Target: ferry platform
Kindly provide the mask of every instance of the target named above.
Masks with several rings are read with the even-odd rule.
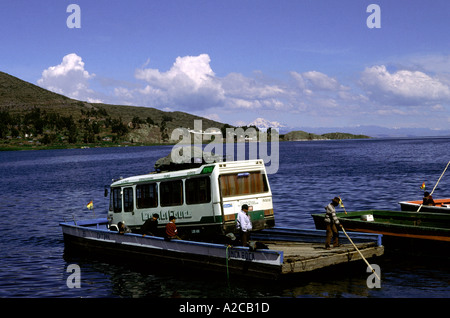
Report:
[[[165,240],[165,238],[131,233],[122,234],[108,230],[106,218],[74,221],[60,223],[67,249],[76,249],[86,255],[103,255],[121,259],[131,263],[138,263],[150,267],[155,266],[173,266],[178,270],[191,268],[226,273],[230,275],[248,276],[266,279],[277,279],[281,277],[313,271],[335,265],[359,261],[365,266],[359,253],[345,237],[340,238],[341,246],[330,250],[324,249],[325,231],[319,230],[280,228],[268,229],[252,232],[251,239],[265,244],[269,248],[259,249],[252,249],[248,247],[182,240]],[[384,249],[381,240],[382,236],[378,234],[358,233],[352,233],[351,239],[364,257],[368,259],[383,255]]]

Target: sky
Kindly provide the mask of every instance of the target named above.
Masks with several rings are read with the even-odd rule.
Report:
[[[351,127],[374,125],[391,128],[416,128],[449,129],[450,123],[450,1],[446,0],[205,0],[52,0],[29,1],[16,0],[0,2],[0,71],[69,97],[89,102],[152,107],[167,111],[182,111],[233,125],[247,124],[259,117],[290,127]]]

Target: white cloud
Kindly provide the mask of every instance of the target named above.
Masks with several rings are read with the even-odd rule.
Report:
[[[325,74],[317,71],[311,71],[300,73],[293,71],[290,74],[296,84],[297,88],[301,90],[303,94],[308,95],[312,95],[318,92],[325,92],[327,91],[336,93],[342,91],[347,91],[350,89],[339,83],[336,79],[332,78]]]
[[[254,78],[246,77],[241,74],[235,73],[231,73],[221,80],[222,87],[224,91],[224,95],[226,99],[225,104],[226,107],[232,109],[275,109],[286,108],[287,105],[283,101],[288,94],[288,93],[285,89],[274,83],[267,83],[264,81],[255,77]]]
[[[450,101],[450,87],[438,78],[428,75],[423,72],[418,71],[400,70],[394,73],[390,73],[384,65],[370,67],[364,70],[360,79],[360,84],[366,92],[369,97],[375,101],[397,105],[411,106],[422,105],[432,105],[444,101]]]
[[[280,86],[257,77],[247,77],[237,73],[231,73],[222,78],[216,76],[210,65],[211,60],[208,54],[202,54],[198,56],[178,57],[170,69],[166,71],[162,71],[152,68],[140,68],[135,71],[135,78],[145,82],[145,87],[138,89],[131,89],[120,87],[115,89],[115,95],[128,103],[143,105],[160,108],[167,107],[174,109],[193,112],[204,111],[206,115],[212,108],[228,111],[264,109],[286,109],[285,97],[290,94]],[[149,65],[148,61],[145,66]]]
[[[93,102],[104,102],[99,97],[109,103],[118,104],[155,107],[167,111],[185,111],[216,120],[249,122],[242,114],[253,117],[262,113],[280,117],[285,122],[311,124],[312,119],[316,125],[341,121],[363,123],[378,121],[384,123],[387,117],[391,120],[418,117],[422,112],[421,108],[426,105],[431,113],[442,114],[448,107],[450,99],[450,78],[446,72],[432,74],[424,68],[402,68],[392,73],[383,65],[367,68],[362,72],[358,83],[343,84],[338,79],[314,70],[301,73],[291,71],[287,80],[268,78],[262,72],[258,71],[249,76],[238,73],[230,73],[223,77],[218,77],[212,69],[210,56],[206,54],[178,57],[167,71],[149,67],[150,59],[140,68],[135,71],[136,83],[112,82],[109,97],[91,89],[90,85],[96,75],[87,71],[81,57],[74,53],[63,56],[62,62],[43,71],[37,84],[52,91],[77,99]],[[447,59],[440,59],[431,63],[428,59],[426,65],[447,64]],[[360,84],[361,92],[355,84]]]
[[[325,91],[338,91],[343,90],[346,88],[337,81],[337,80],[328,76],[327,75],[317,71],[310,71],[302,74],[301,75],[306,82],[309,82],[309,86],[314,90]]]
[[[42,77],[37,82],[38,85],[54,92],[79,100],[85,100],[91,102],[101,102],[101,100],[95,97],[95,94],[93,90],[89,88],[89,80],[93,78],[96,74],[91,74],[85,69],[85,65],[81,57],[74,53],[72,53],[63,57],[61,64],[54,66],[48,68],[42,72]]]
[[[157,69],[147,68],[138,69],[135,73],[135,77],[140,80],[144,80],[147,84],[144,89],[139,90],[139,93],[147,96],[148,103],[158,106],[180,107],[186,109],[194,110],[221,105],[224,99],[223,90],[220,83],[216,77],[210,66],[210,57],[206,54],[202,54],[198,56],[192,56],[178,57],[170,69],[166,72],[162,72]]]
[[[223,77],[217,77],[210,65],[211,60],[208,54],[203,54],[196,56],[178,57],[169,70],[165,71],[148,67],[148,60],[142,68],[135,70],[135,78],[145,83],[141,88],[129,88],[119,87],[115,89],[115,96],[121,99],[120,103],[149,106],[164,109],[179,110],[207,115],[213,113],[230,114],[238,112],[271,111],[317,114],[326,112],[330,116],[335,116],[346,110],[341,106],[345,101],[345,107],[354,109],[363,100],[362,96],[353,94],[351,89],[341,84],[338,80],[318,71],[312,71],[303,73],[291,72],[292,81],[281,81],[277,79],[266,78],[261,72],[256,72],[251,76],[245,76],[239,73],[231,73]]]
[[[291,93],[291,101],[293,108],[304,114],[310,114],[315,116],[330,117],[345,116],[357,109],[366,101],[365,97],[352,91],[350,87],[341,84],[338,80],[318,71],[311,71],[300,73],[293,71],[289,73],[293,82],[292,86],[295,88]]]
[[[450,55],[440,54],[415,54],[415,55],[404,57],[400,60],[394,58],[390,63],[398,66],[398,68],[403,69],[418,70],[427,73],[446,74],[450,74]]]
[[[140,105],[199,113],[210,114],[212,111],[231,114],[236,112],[269,111],[317,114],[324,113],[334,116],[341,114],[345,109],[341,106],[345,101],[345,107],[354,109],[363,100],[362,96],[352,93],[351,89],[341,84],[338,80],[318,71],[312,71],[303,73],[291,72],[292,81],[282,81],[264,77],[263,72],[256,72],[251,76],[245,76],[239,73],[231,73],[223,77],[217,77],[210,65],[211,60],[208,54],[203,54],[196,56],[178,57],[169,70],[165,71],[148,67],[148,60],[142,68],[135,70],[135,78],[145,83],[144,87],[131,89],[125,88],[116,88],[115,95],[125,101],[121,103]]]

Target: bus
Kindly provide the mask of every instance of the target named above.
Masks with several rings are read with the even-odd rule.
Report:
[[[212,236],[237,232],[236,225],[237,215],[243,204],[247,204],[249,208],[249,216],[252,223],[253,230],[258,230],[273,227],[275,224],[271,191],[263,160],[257,159],[204,164],[196,168],[174,171],[169,171],[129,177],[115,181],[110,185],[110,202],[108,214],[109,224],[116,224],[123,221],[133,232],[138,232],[146,220],[152,217],[155,213],[159,215],[159,227],[164,228],[169,221],[169,217],[175,216],[178,232],[185,237]]]

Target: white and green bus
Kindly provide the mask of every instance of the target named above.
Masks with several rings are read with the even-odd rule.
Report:
[[[163,228],[171,216],[175,216],[177,226],[180,234],[186,237],[205,236],[224,234],[236,231],[236,217],[243,204],[247,204],[249,208],[249,214],[254,230],[269,228],[275,225],[271,192],[263,160],[247,160],[204,164],[197,168],[176,171],[153,173],[125,178],[113,182],[110,187],[110,205],[108,213],[109,222],[113,225],[123,221],[132,230],[138,232],[143,223],[155,213],[159,215],[159,226]]]

